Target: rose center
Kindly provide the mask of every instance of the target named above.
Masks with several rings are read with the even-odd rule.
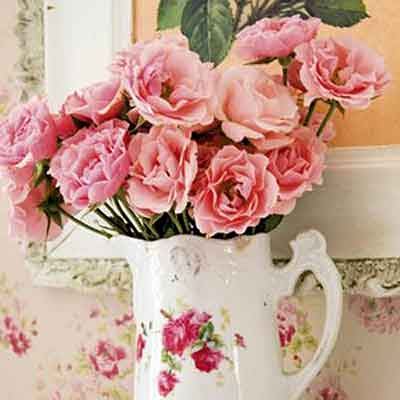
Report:
[[[344,79],[342,78],[340,74],[342,70],[343,69],[338,68],[337,67],[333,73],[332,73],[331,77],[331,81],[335,84],[339,86],[343,86],[346,83]]]
[[[161,94],[161,98],[162,98],[168,101],[173,91],[173,89],[172,85],[168,82],[164,82],[162,85]]]

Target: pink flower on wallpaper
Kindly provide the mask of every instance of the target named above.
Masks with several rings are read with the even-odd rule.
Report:
[[[146,342],[142,334],[139,334],[138,336],[136,350],[136,359],[139,363],[142,360],[145,347],[146,347]]]
[[[189,347],[193,345],[198,338],[201,326],[206,323],[212,318],[208,313],[200,313],[195,310],[189,310],[176,319],[171,318],[165,326],[162,333],[163,337],[163,342],[164,348],[172,354],[182,356],[183,352]]]
[[[174,389],[176,385],[179,381],[177,377],[174,373],[164,371],[159,375],[158,382],[158,386],[159,392],[162,397],[167,397]]]
[[[350,310],[357,316],[359,323],[367,329],[370,333],[385,334],[392,334],[400,332],[400,297],[376,298],[371,298],[360,295],[354,295],[350,297],[349,306]]]
[[[0,329],[0,334],[6,342],[8,342],[12,350],[16,355],[21,356],[25,354],[31,347],[31,341],[26,335],[17,325],[11,316],[6,316],[3,321],[3,333]]]
[[[125,313],[122,317],[116,318],[114,321],[117,327],[118,326],[125,326],[130,324],[134,320],[133,315],[133,313]]]
[[[225,358],[222,352],[218,350],[211,349],[206,343],[202,349],[191,354],[191,358],[192,358],[195,364],[196,368],[202,372],[209,373],[213,371],[218,369],[220,364]]]
[[[307,392],[309,400],[350,400],[347,394],[342,387],[338,376],[329,376],[322,378],[317,378],[312,385],[308,388]]]
[[[121,347],[115,346],[108,341],[100,340],[97,345],[94,351],[89,355],[89,359],[94,369],[103,376],[111,380],[118,376],[119,372],[119,362],[127,358],[125,350]]]

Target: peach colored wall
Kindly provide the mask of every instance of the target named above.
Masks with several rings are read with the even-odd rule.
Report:
[[[400,24],[400,15],[398,2],[391,0],[366,0],[367,8],[371,18],[352,28],[344,30],[332,28],[324,28],[324,34],[345,35],[349,34],[364,41],[383,55],[386,59],[388,66],[394,77],[394,81],[384,98],[376,101],[372,107],[365,111],[355,111],[348,114],[345,120],[338,116],[337,123],[339,134],[335,142],[335,146],[366,146],[392,144],[400,144],[400,86],[399,82],[400,70],[400,52],[398,48],[398,28]],[[136,1],[136,37],[140,39],[153,37],[156,27],[156,11],[159,0]]]

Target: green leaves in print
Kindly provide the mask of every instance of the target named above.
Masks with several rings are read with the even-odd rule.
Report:
[[[181,28],[184,35],[188,37],[191,49],[199,54],[203,62],[207,61],[219,64],[226,56],[231,46],[233,38],[233,17],[231,8],[228,0],[189,0],[185,7],[182,15]]]
[[[306,0],[306,11],[312,16],[319,17],[324,23],[335,26],[344,27],[349,27],[358,23],[369,16],[367,12],[365,4],[362,0]]]
[[[181,19],[184,8],[187,3],[187,0],[161,0],[159,5],[158,12],[158,23],[157,21],[158,30],[161,30],[178,27],[181,23]]]

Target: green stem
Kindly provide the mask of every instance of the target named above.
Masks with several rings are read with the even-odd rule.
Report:
[[[186,208],[183,212],[183,219],[185,228],[187,233],[191,233],[191,229],[189,221],[188,212],[187,214],[187,210]]]
[[[317,137],[318,137],[322,134],[324,129],[336,110],[337,108],[337,103],[338,102],[334,101],[330,103],[330,107],[326,115],[319,128],[317,132]]]
[[[172,210],[167,214],[171,217],[170,218],[178,230],[179,233],[182,234],[184,233],[184,231],[180,222],[174,210]]]
[[[282,67],[283,77],[283,83],[286,87],[288,83],[288,67],[284,67],[286,66]]]
[[[114,198],[114,202],[121,216],[129,227],[132,232],[136,235],[140,235],[140,234],[130,219],[126,214],[122,206],[121,205],[119,198],[116,196]]]
[[[116,224],[122,229],[124,230],[126,234],[130,234],[130,225],[132,224],[126,224],[126,222],[114,209],[111,205],[105,202],[104,205],[107,208],[114,218],[111,220]]]
[[[138,229],[145,239],[146,240],[150,240],[150,238],[146,231],[145,227],[140,219],[131,209],[129,204],[126,199],[125,195],[120,195],[119,198],[121,199],[122,203],[132,219],[133,219],[135,224],[137,225]]]
[[[160,237],[158,233],[155,229],[152,225],[150,225],[152,224],[145,219],[143,218],[141,219],[143,223],[153,235],[157,239],[161,238]]]
[[[92,232],[100,235],[109,239],[113,237],[113,235],[106,232],[102,230],[97,229],[91,226],[76,218],[63,209],[61,206],[57,205],[57,210],[58,208],[59,212],[72,221],[76,224]]]
[[[303,125],[304,126],[308,126],[310,122],[316,108],[316,107],[318,100],[319,99],[314,99],[310,105],[308,112],[304,120]]]
[[[98,209],[97,209],[94,211],[97,216],[98,216],[104,221],[117,231],[118,233],[123,234],[127,234],[127,232],[117,223],[110,217],[105,214],[102,210]]]

